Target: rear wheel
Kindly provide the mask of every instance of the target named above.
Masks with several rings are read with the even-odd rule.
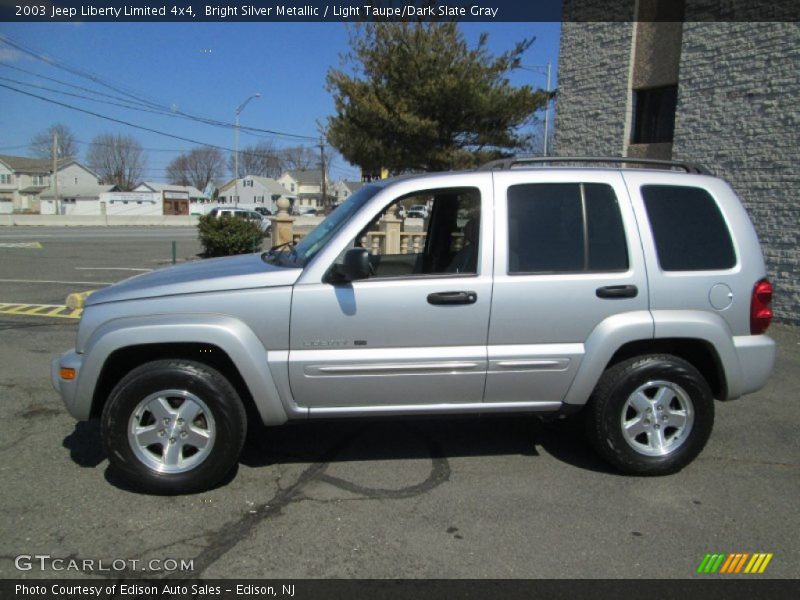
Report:
[[[590,440],[601,455],[621,471],[629,474],[658,475],[676,472],[691,462],[705,446],[713,427],[714,415],[713,396],[706,380],[690,363],[672,355],[648,355],[621,362],[603,373],[587,408],[587,428]]]
[[[176,494],[202,491],[218,483],[236,464],[246,433],[245,409],[234,388],[219,372],[203,364],[191,361],[161,360],[144,364],[128,373],[114,388],[103,410],[101,425],[103,438],[111,464],[133,486],[155,493]]]

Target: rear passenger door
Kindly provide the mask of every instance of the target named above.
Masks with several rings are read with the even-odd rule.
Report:
[[[535,169],[495,172],[496,226],[495,280],[488,343],[488,369],[485,402],[560,402],[565,395],[585,354],[585,342],[596,328],[608,318],[623,313],[648,310],[647,280],[635,219],[621,174],[615,171],[559,170],[537,173]]]

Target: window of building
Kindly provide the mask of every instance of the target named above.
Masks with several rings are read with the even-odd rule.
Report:
[[[509,261],[508,272],[512,274],[535,273],[606,272],[623,271],[628,268],[627,245],[617,199],[611,187],[604,184],[557,183],[553,184],[531,184],[511,186],[508,191],[509,245]]]
[[[677,84],[663,87],[641,90],[634,90],[633,95],[633,125],[631,129],[631,143],[637,144],[673,142],[677,97]]]
[[[12,175],[10,174],[0,174],[0,184],[2,184],[7,185],[12,183]]]
[[[641,190],[654,239],[660,267],[665,271],[685,271],[718,270],[733,268],[736,264],[735,252],[728,228],[716,202],[706,190],[691,187],[651,185],[643,186]]]
[[[243,185],[243,187],[253,187],[253,180],[244,180]]]
[[[44,175],[33,175],[32,178],[33,185],[38,186],[44,186],[49,185],[49,177]]]

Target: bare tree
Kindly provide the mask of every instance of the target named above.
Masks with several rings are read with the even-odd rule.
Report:
[[[167,166],[166,170],[167,178],[170,184],[185,186],[191,185],[188,173],[189,172],[187,155],[181,154],[173,159]]]
[[[217,148],[205,146],[193,150],[186,154],[179,155],[167,165],[167,176],[171,183],[178,185],[191,185],[202,191],[206,188],[209,183],[224,176],[225,170],[225,159],[223,153]]]
[[[99,176],[104,183],[118,186],[123,190],[132,190],[141,180],[146,163],[146,159],[142,147],[134,137],[117,134],[100,134],[93,139],[87,151],[87,163]]]
[[[66,124],[55,124],[35,135],[31,140],[30,145],[30,149],[33,155],[40,158],[44,158],[53,159],[53,146],[54,134],[57,134],[57,159],[73,158],[78,155],[77,143],[74,135]]]
[[[246,147],[240,150],[239,159],[239,177],[250,175],[278,178],[283,170],[283,164],[280,152],[270,142],[264,141],[252,146]],[[235,168],[235,161],[233,156],[229,157],[228,164],[229,169],[232,174]]]
[[[319,155],[314,149],[303,146],[287,147],[281,151],[280,154],[282,161],[283,170],[306,170],[317,167],[319,163]]]

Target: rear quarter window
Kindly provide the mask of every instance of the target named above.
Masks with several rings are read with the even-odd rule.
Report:
[[[689,271],[722,270],[733,268],[736,264],[736,256],[728,227],[714,198],[703,188],[675,186],[649,185],[641,187],[641,191],[655,243],[659,264],[663,271]]]

